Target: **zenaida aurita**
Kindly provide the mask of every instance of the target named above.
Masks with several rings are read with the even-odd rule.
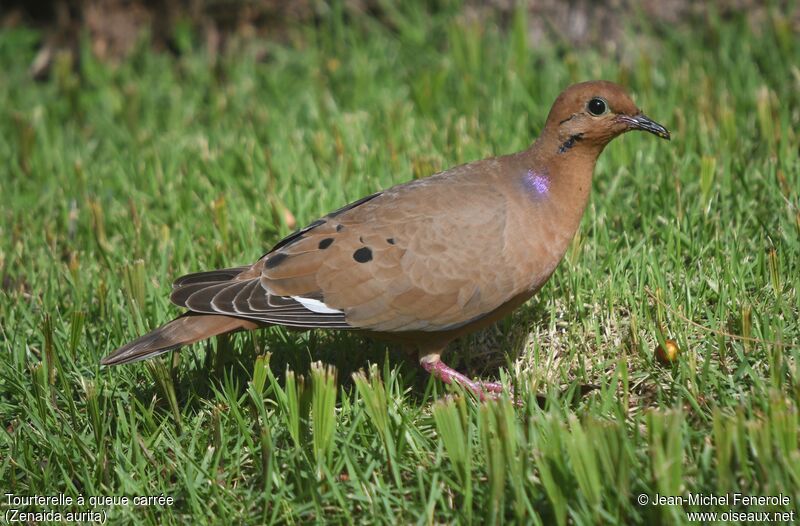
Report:
[[[493,323],[515,309],[537,292],[556,269],[577,229],[589,196],[596,159],[613,138],[630,130],[644,130],[669,140],[668,130],[642,114],[622,88],[606,80],[575,84],[562,92],[554,102],[540,137],[525,151],[458,166],[424,179],[411,181],[368,196],[327,215],[278,242],[269,252],[252,265],[185,275],[175,282],[170,300],[189,312],[111,353],[101,361],[109,366],[142,360],[215,335],[273,325],[301,328],[354,329],[416,347],[421,365],[444,382],[457,381],[480,395],[501,389],[497,383],[477,383],[445,365],[440,356],[452,340]]]

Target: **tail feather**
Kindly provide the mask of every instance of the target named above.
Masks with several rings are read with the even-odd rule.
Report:
[[[173,286],[174,288],[195,283],[206,283],[232,280],[243,272],[251,268],[250,266],[242,266],[238,267],[191,273],[183,276],[174,281]]]
[[[119,365],[144,360],[194,342],[218,335],[239,330],[249,330],[257,328],[259,324],[243,319],[221,315],[188,313],[119,348],[101,360],[101,365]]]

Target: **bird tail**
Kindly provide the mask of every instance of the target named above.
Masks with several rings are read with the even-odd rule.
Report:
[[[250,330],[259,326],[254,322],[238,318],[223,315],[199,314],[189,312],[156,329],[149,333],[119,348],[101,360],[101,364],[106,366],[125,364],[147,359],[191,343],[218,335],[239,330]]]

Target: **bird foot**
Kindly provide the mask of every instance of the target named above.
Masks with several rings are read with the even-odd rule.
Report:
[[[499,394],[503,392],[504,388],[502,384],[498,382],[481,382],[473,380],[453,369],[440,360],[431,361],[421,360],[420,363],[425,370],[430,374],[438,378],[443,382],[447,384],[451,384],[455,382],[471,391],[483,401],[490,398],[493,399],[499,398]]]

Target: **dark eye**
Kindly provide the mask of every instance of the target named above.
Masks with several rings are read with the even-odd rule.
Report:
[[[593,98],[588,102],[587,107],[588,111],[593,115],[598,116],[602,115],[608,111],[608,106],[605,100],[601,98]]]

